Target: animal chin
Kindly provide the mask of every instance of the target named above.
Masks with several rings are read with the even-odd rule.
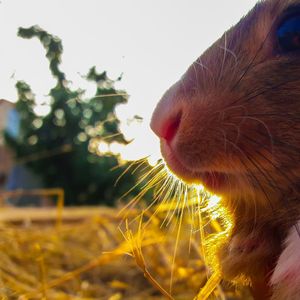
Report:
[[[203,170],[192,170],[186,166],[182,162],[167,143],[162,143],[161,147],[161,151],[165,161],[168,167],[171,171],[173,173],[182,180],[188,184],[201,184],[210,191],[215,193],[219,193],[226,192],[230,184],[228,180],[228,176],[226,173],[209,170],[201,171]]]

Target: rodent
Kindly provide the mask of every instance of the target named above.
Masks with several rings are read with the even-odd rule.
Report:
[[[179,81],[168,90],[159,102],[152,116],[151,128],[160,138],[162,155],[170,170],[187,183],[201,183],[210,191],[222,196],[222,204],[232,213],[234,226],[230,238],[217,252],[223,277],[232,280],[242,275],[253,281],[267,281],[271,294],[260,299],[300,299],[300,121],[300,0],[265,0],[259,2],[239,23],[230,29],[193,63]],[[289,257],[289,266],[285,263],[284,257]]]

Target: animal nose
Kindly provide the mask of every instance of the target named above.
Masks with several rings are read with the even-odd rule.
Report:
[[[151,123],[151,127],[152,129],[159,138],[164,139],[168,142],[170,143],[173,139],[175,137],[180,125],[182,113],[180,112],[175,113],[171,115],[167,115],[163,113],[160,113],[156,111],[153,115]]]
[[[166,120],[164,125],[162,129],[162,138],[164,138],[167,142],[171,142],[175,136],[178,130],[180,124],[181,118],[181,114],[179,114],[174,117]]]
[[[179,129],[182,119],[184,105],[179,95],[181,84],[176,83],[165,93],[160,101],[157,106],[152,116],[150,127],[159,138],[163,139],[169,143],[174,139]]]

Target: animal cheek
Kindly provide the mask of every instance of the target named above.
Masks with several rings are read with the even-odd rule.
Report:
[[[194,134],[190,131],[188,135],[184,133],[178,136],[175,146],[175,150],[182,161],[186,165],[192,169],[196,167],[203,167],[210,164],[214,161],[215,152],[215,148],[212,142],[204,137],[198,136]]]

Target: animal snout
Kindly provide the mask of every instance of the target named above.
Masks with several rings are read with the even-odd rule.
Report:
[[[158,108],[154,113],[152,119],[151,123],[151,127],[154,132],[160,139],[164,139],[165,140],[169,143],[171,143],[178,131],[181,121],[182,116],[182,112],[180,111],[172,111],[171,113],[167,111],[162,110]]]
[[[181,123],[182,123],[183,109],[184,107],[183,102],[180,96],[180,84],[176,83],[165,93],[160,101],[157,106],[152,116],[150,127],[159,138],[164,140],[169,144],[173,141],[177,134]]]

